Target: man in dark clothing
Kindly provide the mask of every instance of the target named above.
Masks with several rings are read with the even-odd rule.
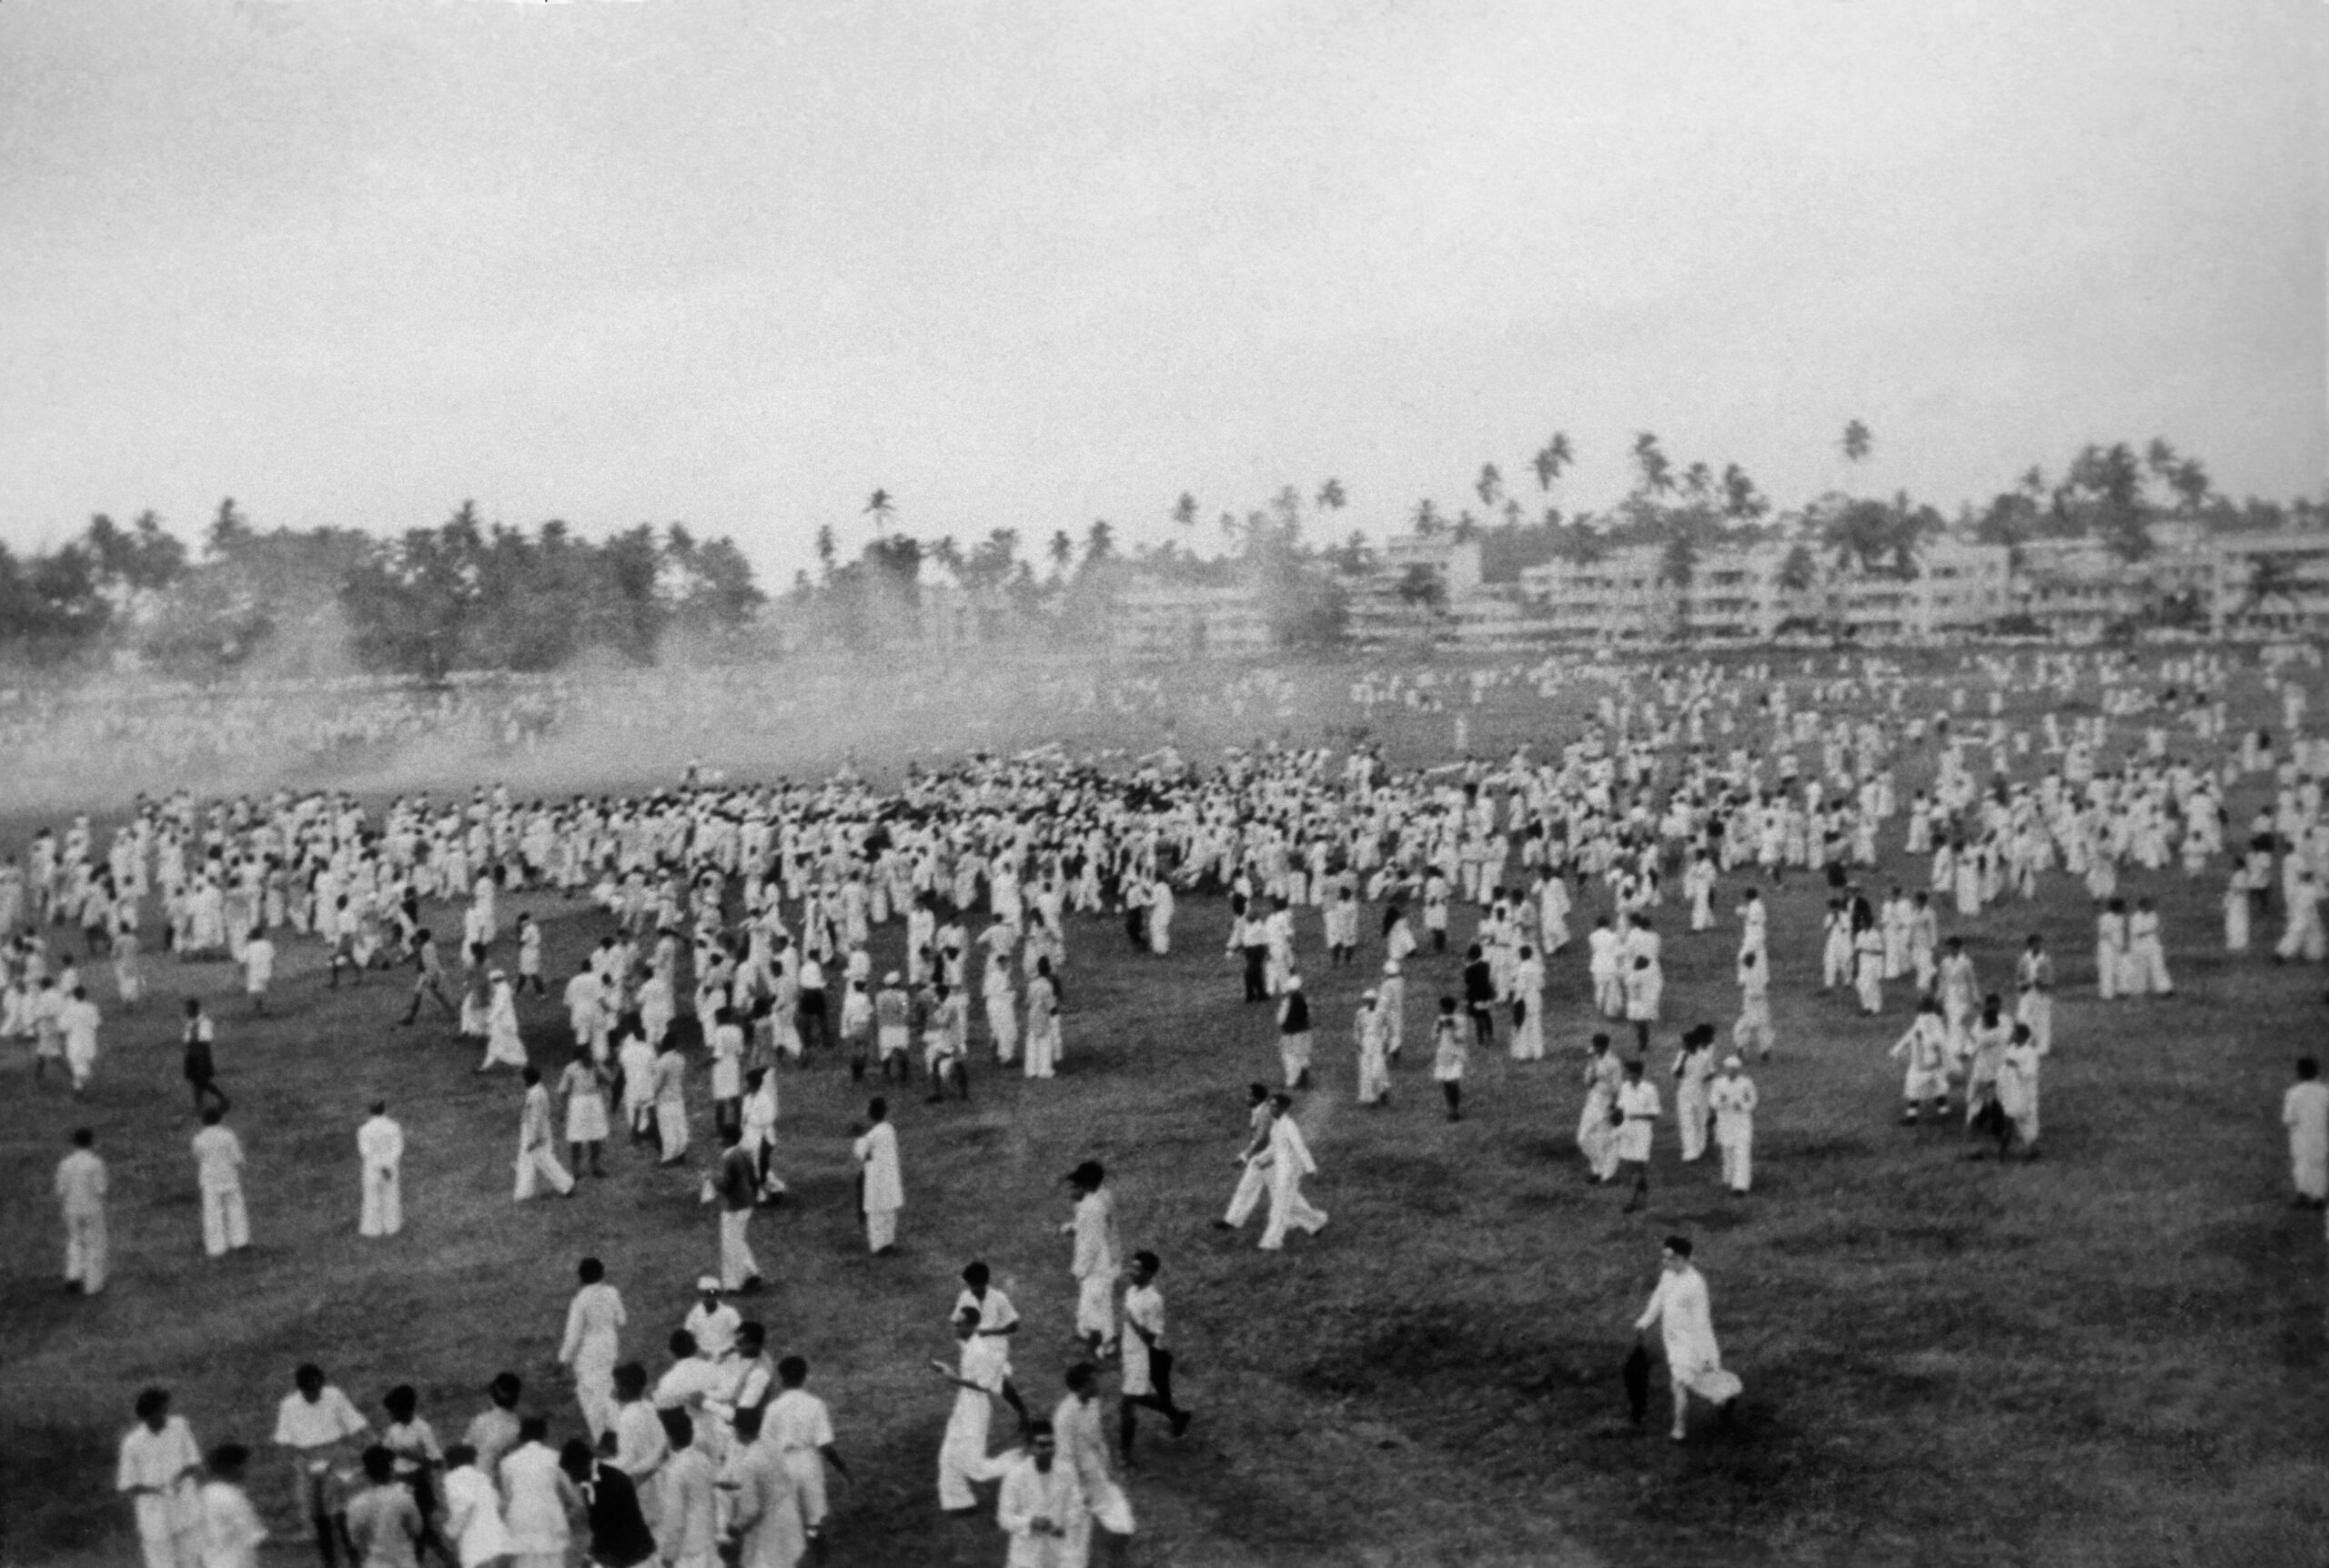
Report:
[[[644,1520],[631,1478],[610,1462],[593,1455],[586,1441],[569,1440],[560,1452],[560,1468],[575,1484],[584,1500],[590,1529],[589,1562],[597,1568],[633,1568],[652,1560],[658,1548]]]
[[[1492,1007],[1496,1000],[1496,984],[1492,970],[1479,944],[1473,944],[1467,950],[1462,977],[1465,1002],[1474,1030],[1476,1044],[1484,1049],[1493,1046],[1494,1028]]]

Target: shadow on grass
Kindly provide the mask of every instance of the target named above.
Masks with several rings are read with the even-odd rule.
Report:
[[[116,1536],[117,1522],[83,1505],[87,1476],[112,1472],[112,1441],[99,1431],[53,1422],[22,1422],[11,1420],[0,1424],[0,1563],[28,1563],[70,1553],[91,1552]]]

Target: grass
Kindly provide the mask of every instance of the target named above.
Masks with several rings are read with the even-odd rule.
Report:
[[[1821,885],[1796,877],[1769,897],[1780,1058],[1761,1069],[1755,1196],[1734,1203],[1661,1132],[1648,1212],[1580,1181],[1574,1054],[1588,1031],[1580,953],[1555,963],[1547,1064],[1477,1058],[1465,1123],[1442,1122],[1418,1050],[1397,1069],[1391,1110],[1353,1104],[1346,1019],[1369,968],[1326,970],[1306,920],[1323,1087],[1303,1108],[1330,1226],[1274,1258],[1209,1228],[1232,1187],[1245,1081],[1275,1074],[1267,1010],[1242,1006],[1217,900],[1185,900],[1171,958],[1131,954],[1113,918],[1071,930],[1066,1061],[1053,1084],[982,1072],[968,1108],[897,1096],[909,1201],[899,1258],[867,1260],[849,1210],[848,1133],[865,1096],[831,1060],[785,1076],[780,1161],[793,1196],[754,1225],[774,1286],[751,1311],[813,1362],[857,1479],[835,1489],[835,1562],[935,1565],[1000,1561],[993,1522],[942,1519],[933,1473],[950,1394],[929,1372],[960,1264],[984,1256],[1029,1320],[1015,1358],[1032,1403],[1057,1399],[1073,1312],[1062,1173],[1091,1156],[1115,1173],[1128,1240],[1160,1251],[1194,1432],[1177,1443],[1143,1422],[1142,1563],[2318,1564],[2325,1537],[2320,1219],[2288,1208],[2277,1105],[2291,1056],[2320,1039],[2320,973],[2221,954],[2214,871],[2127,878],[2162,900],[2180,993],[2167,1001],[2100,1003],[2091,990],[2091,912],[2070,881],[1961,923],[1986,986],[2000,986],[2026,932],[2044,931],[2062,970],[2041,1161],[1971,1163],[1957,1134],[1893,1126],[1900,1074],[1882,1054],[1906,1021],[1904,987],[1873,1024],[1815,992]],[[140,1384],[167,1383],[203,1442],[264,1440],[294,1363],[314,1358],[370,1412],[391,1383],[413,1382],[441,1434],[467,1423],[493,1372],[515,1369],[563,1436],[580,1419],[552,1362],[577,1257],[603,1256],[633,1315],[626,1352],[650,1362],[715,1253],[713,1214],[695,1201],[710,1130],[699,1077],[697,1165],[676,1174],[621,1144],[577,1201],[509,1202],[518,1093],[434,1020],[400,1031],[401,987],[325,992],[312,945],[289,946],[270,1020],[248,1020],[227,966],[160,963],[143,1010],[109,1018],[96,1088],[84,1108],[30,1079],[23,1047],[0,1058],[0,1473],[8,1563],[119,1563],[136,1551],[111,1483],[113,1446]],[[1666,1232],[1697,1237],[1727,1358],[1749,1389],[1735,1422],[1678,1448],[1626,1419],[1618,1370]],[[220,1020],[219,1061],[249,1153],[254,1249],[217,1264],[201,1257],[173,1001],[181,990],[207,996]],[[83,1119],[114,1167],[115,1283],[94,1302],[59,1294],[49,1170]],[[408,1129],[408,1228],[394,1242],[358,1241],[353,1131],[378,1092]],[[1668,1026],[1734,1013],[1729,930],[1690,938],[1669,903]],[[1472,716],[1477,748],[1572,731],[1576,708],[1503,689]],[[559,976],[600,932],[579,906],[529,895]],[[1447,719],[1397,712],[1376,726],[1410,760],[1445,745]],[[275,1472],[253,1488],[281,1535],[276,1561],[307,1560]],[[525,1005],[536,1061],[563,1060],[556,999]],[[1457,975],[1453,954],[1411,970],[1410,1025]],[[1346,674],[1306,674],[1309,723],[1336,716]],[[1921,885],[1890,824],[1879,880]],[[1114,721],[1124,747],[1155,744],[1154,712]]]

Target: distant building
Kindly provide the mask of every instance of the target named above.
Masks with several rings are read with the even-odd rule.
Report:
[[[1255,656],[1268,652],[1275,646],[1269,615],[1260,595],[1252,588],[1169,583],[1152,579],[1135,582],[1117,594],[1110,618],[1110,642],[1116,654],[1134,658],[1160,659]]]
[[[2210,629],[2220,635],[2329,634],[2329,529],[2313,530],[2251,531],[2217,535],[2211,541],[2207,600]]]
[[[1482,549],[1477,538],[1457,539],[1451,530],[1424,535],[1411,534],[1395,537],[1386,542],[1383,557],[1384,566],[1376,575],[1396,581],[1405,580],[1411,568],[1419,567],[1437,577],[1448,602],[1452,604],[1478,591],[1482,584]]]

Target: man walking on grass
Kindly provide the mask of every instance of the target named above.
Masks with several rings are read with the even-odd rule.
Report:
[[[1653,1325],[1659,1326],[1671,1383],[1674,1416],[1670,1436],[1677,1443],[1686,1439],[1688,1403],[1692,1393],[1723,1410],[1742,1392],[1738,1378],[1723,1370],[1711,1322],[1709,1296],[1705,1280],[1691,1261],[1692,1243],[1683,1236],[1669,1236],[1663,1245],[1660,1281],[1634,1327],[1638,1342]]]

